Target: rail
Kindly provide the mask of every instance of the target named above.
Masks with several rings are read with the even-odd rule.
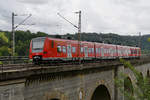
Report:
[[[35,65],[31,63],[33,62],[30,62],[28,57],[26,56],[18,56],[14,57],[8,56],[0,56],[0,73],[7,72],[19,71],[26,70],[41,68],[44,68],[46,66],[50,68],[58,66],[61,67],[59,66],[71,65],[75,65],[79,63],[71,62],[67,63],[61,62],[62,63],[57,62],[48,64]],[[96,63],[106,63],[104,62],[109,63],[107,62],[112,63],[115,61],[107,60],[101,60],[99,61],[90,61],[81,63],[81,64]],[[142,55],[140,60],[139,58],[139,61],[148,62],[150,62],[150,55],[143,55]]]
[[[0,56],[0,64],[19,64],[26,63],[24,64],[29,63],[32,61],[30,61],[28,56]],[[148,58],[150,58],[150,54],[141,54],[141,59]]]

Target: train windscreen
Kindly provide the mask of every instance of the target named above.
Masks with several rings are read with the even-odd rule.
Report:
[[[44,45],[45,38],[36,38],[32,40],[32,52],[42,52]]]

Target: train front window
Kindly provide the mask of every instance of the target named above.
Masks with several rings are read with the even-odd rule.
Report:
[[[43,48],[44,44],[44,41],[34,41],[33,44],[33,49],[39,49]]]
[[[45,38],[36,38],[32,40],[32,51],[35,52],[42,52],[44,45]]]

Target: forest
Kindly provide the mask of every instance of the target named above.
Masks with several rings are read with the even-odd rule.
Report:
[[[98,42],[102,43],[115,44],[120,45],[135,46],[139,46],[139,42],[140,42],[140,46],[142,50],[142,53],[149,53],[150,51],[150,42],[148,40],[150,36],[150,35],[142,35],[141,37],[139,36],[121,35],[120,35],[113,33],[81,33],[81,40],[84,41]],[[77,40],[78,38],[78,34],[71,34],[67,33],[63,35],[56,34],[54,35],[49,34],[42,32],[33,33],[28,30],[27,31],[23,31],[17,30],[19,31],[15,31],[15,44],[16,42],[15,48],[16,50],[15,55],[18,56],[28,56],[29,54],[29,48],[30,42],[32,38],[41,37],[46,37],[61,38],[66,39]],[[12,33],[9,31],[4,31],[0,30],[0,56],[11,56],[12,54]]]

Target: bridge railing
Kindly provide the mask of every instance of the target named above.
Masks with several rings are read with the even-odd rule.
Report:
[[[31,62],[27,56],[14,56],[16,57],[8,56],[0,56],[0,73],[2,73],[8,71],[23,70],[27,70],[31,68],[35,67],[35,65],[32,63],[32,60]],[[150,59],[150,53],[149,55],[145,54],[147,55],[141,55],[141,62],[142,60],[146,60]],[[41,67],[42,69],[43,67],[44,66],[46,65],[41,65],[40,66],[36,66],[36,67],[37,68]],[[45,66],[49,66],[53,65],[54,64],[49,63],[51,64],[49,65],[49,64]],[[62,64],[57,63],[60,65]],[[57,67],[57,64],[56,65]]]
[[[0,64],[12,64],[25,63],[29,63],[29,57],[27,56],[0,56]]]
[[[141,59],[146,58],[150,58],[150,54],[141,54],[141,58],[140,56]]]

